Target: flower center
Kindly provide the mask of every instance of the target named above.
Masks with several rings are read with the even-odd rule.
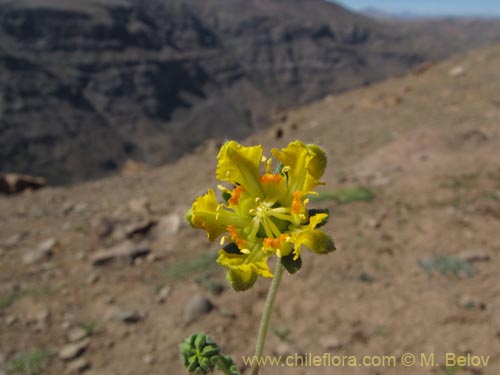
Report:
[[[272,207],[273,203],[257,198],[255,199],[257,206],[249,211],[250,215],[254,217],[253,222],[253,227],[252,234],[256,235],[261,227],[264,232],[266,237],[271,238],[276,238],[280,237],[282,233],[272,218],[274,216]]]

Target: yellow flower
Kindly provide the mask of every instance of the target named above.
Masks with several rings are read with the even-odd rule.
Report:
[[[326,156],[324,150],[315,145],[294,141],[281,150],[273,149],[272,154],[280,163],[276,171],[271,171],[271,160],[263,156],[262,146],[245,147],[234,141],[229,141],[223,145],[217,157],[216,177],[223,182],[230,183],[230,187],[219,185],[224,202],[218,202],[213,190],[197,198],[185,217],[194,228],[204,229],[211,242],[223,234],[217,262],[227,269],[227,280],[235,290],[245,290],[253,286],[259,276],[266,277],[273,277],[267,263],[269,257],[274,253],[289,272],[293,273],[301,266],[300,252],[303,245],[316,253],[323,254],[336,250],[334,244],[329,236],[318,228],[328,220],[328,213],[321,210],[307,210],[308,196],[314,194],[313,189],[318,185],[326,167]],[[263,162],[265,171],[261,174],[261,164]]]

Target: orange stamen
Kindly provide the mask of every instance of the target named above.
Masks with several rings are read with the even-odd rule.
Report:
[[[302,192],[298,191],[297,191],[293,193],[293,199],[291,207],[291,212],[294,214],[298,214],[303,210],[304,206],[302,200]]]
[[[281,175],[279,174],[273,174],[267,173],[261,176],[260,177],[260,182],[263,183],[274,183],[279,184],[281,180]]]
[[[239,185],[232,191],[231,198],[227,201],[232,205],[237,205],[241,193],[245,191],[246,190],[242,187],[244,186]]]
[[[226,228],[230,235],[232,241],[234,241],[238,246],[240,248],[244,247],[246,242],[243,239],[239,238],[239,234],[237,230],[235,229],[234,225],[230,224]]]
[[[263,243],[263,247],[266,249],[270,249],[279,250],[281,247],[281,242],[285,242],[287,239],[287,235],[283,233],[279,238],[264,238]]]

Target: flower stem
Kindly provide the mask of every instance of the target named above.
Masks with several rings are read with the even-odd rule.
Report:
[[[258,334],[253,365],[251,375],[258,375],[259,371],[260,360],[262,356],[271,314],[275,298],[278,291],[284,268],[282,265],[280,260],[278,259],[276,264],[274,276],[268,293],[260,323],[259,333]]]

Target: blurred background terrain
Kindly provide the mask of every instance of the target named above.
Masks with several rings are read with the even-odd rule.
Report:
[[[18,1],[0,0],[0,172],[20,172],[45,177],[52,184],[74,182],[105,176],[119,171],[128,160],[156,166],[170,162],[195,149],[206,139],[242,138],[269,124],[280,110],[309,103],[330,94],[339,93],[404,73],[427,61],[433,61],[500,40],[500,20],[426,20],[418,22],[380,22],[321,0],[230,0],[152,0],[148,1],[102,0],[26,0]]]
[[[247,145],[262,143],[269,156],[271,147],[282,147],[295,139],[317,143],[327,150],[330,162],[314,206],[329,208],[333,215],[325,228],[334,238],[338,251],[325,257],[304,254],[304,268],[296,275],[283,277],[266,350],[270,354],[393,355],[435,353],[438,366],[403,368],[264,368],[261,374],[376,374],[497,375],[500,371],[500,157],[500,44],[500,21],[493,18],[403,18],[385,14],[373,18],[321,0],[270,0],[138,1],[0,0],[0,173],[25,173],[45,178],[48,187],[0,196],[0,374],[40,374],[83,373],[90,375],[184,374],[176,345],[193,332],[202,331],[212,335],[248,374],[239,355],[251,355],[269,280],[261,280],[247,293],[233,293],[224,282],[224,272],[215,262],[218,244],[208,242],[204,233],[192,230],[182,218],[196,196],[216,186],[215,171],[217,150],[224,139],[237,138]],[[491,356],[487,366],[444,366],[444,353]]]

